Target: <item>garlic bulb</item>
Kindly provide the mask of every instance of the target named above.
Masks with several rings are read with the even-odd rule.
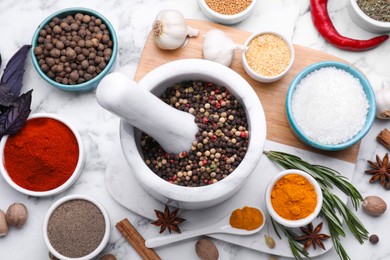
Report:
[[[187,25],[184,17],[179,11],[173,10],[161,10],[158,14],[153,24],[153,38],[155,43],[159,48],[167,50],[172,50],[180,48],[184,43],[187,37],[197,37],[199,30],[193,28]]]
[[[205,34],[203,45],[203,55],[204,59],[211,60],[229,67],[234,57],[234,52],[236,48],[243,50],[243,48],[235,43],[231,38],[222,31],[217,29],[212,29]]]
[[[390,83],[383,83],[383,88],[375,92],[376,104],[376,116],[381,119],[390,119]]]

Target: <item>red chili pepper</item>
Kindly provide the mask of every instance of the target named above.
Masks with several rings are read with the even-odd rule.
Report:
[[[368,50],[374,48],[378,46],[389,38],[388,34],[376,37],[366,40],[359,40],[345,37],[339,34],[332,22],[329,16],[327,8],[327,4],[328,0],[310,0],[311,12],[312,18],[314,25],[322,36],[330,43],[336,47],[344,50],[353,51],[363,51]]]

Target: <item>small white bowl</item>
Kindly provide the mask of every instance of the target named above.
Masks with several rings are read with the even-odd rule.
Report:
[[[55,202],[49,209],[45,217],[43,225],[43,235],[45,243],[52,254],[56,257],[63,260],[87,260],[91,259],[95,257],[100,253],[101,253],[107,244],[110,237],[110,221],[109,216],[106,210],[102,204],[91,198],[83,195],[70,195],[62,198]],[[59,207],[62,204],[72,200],[84,200],[92,203],[97,206],[103,215],[105,222],[105,232],[101,242],[95,250],[89,254],[85,256],[77,258],[70,258],[62,255],[54,249],[49,240],[47,232],[48,223],[51,216],[55,209]]]
[[[30,196],[42,197],[47,196],[52,196],[64,191],[70,187],[77,179],[81,173],[85,161],[84,150],[82,140],[78,132],[73,128],[69,122],[62,118],[56,115],[45,113],[37,113],[29,116],[28,120],[35,118],[51,118],[63,123],[71,130],[75,137],[77,141],[79,149],[79,155],[78,162],[74,171],[67,181],[60,186],[54,189],[46,191],[32,191],[24,188],[15,183],[10,177],[4,165],[4,151],[5,145],[8,139],[8,135],[3,137],[0,142],[0,150],[1,156],[0,171],[2,175],[5,180],[11,187],[20,192]]]
[[[285,76],[292,66],[294,62],[295,55],[294,48],[291,42],[292,41],[287,40],[284,36],[278,33],[269,31],[264,31],[266,32],[260,32],[252,34],[246,41],[244,45],[245,48],[248,48],[248,46],[252,40],[259,36],[263,35],[270,34],[277,36],[287,43],[288,46],[290,51],[290,62],[289,64],[283,72],[275,76],[266,76],[259,74],[252,69],[249,65],[246,58],[245,53],[244,51],[242,54],[242,62],[244,69],[249,76],[255,80],[260,82],[269,83],[274,82],[280,79],[284,76]]]
[[[323,196],[322,191],[318,183],[312,176],[307,173],[300,170],[292,169],[290,170],[286,170],[281,172],[272,178],[268,184],[266,190],[265,197],[267,210],[272,218],[279,223],[284,226],[294,228],[301,227],[310,223],[317,217],[321,210],[323,201]],[[275,211],[272,205],[271,198],[271,193],[274,186],[279,179],[289,174],[297,174],[302,176],[308,180],[314,187],[315,191],[317,195],[317,203],[315,208],[313,212],[308,216],[304,218],[297,220],[289,220],[282,217]]]
[[[355,23],[360,27],[365,30],[375,33],[385,33],[390,32],[390,22],[388,22],[378,21],[370,17],[364,13],[358,5],[356,1],[357,0],[349,0],[348,3],[348,11],[350,16]]]
[[[250,16],[250,15],[253,11],[257,0],[252,0],[251,4],[244,10],[242,12],[232,15],[227,15],[219,13],[210,8],[205,1],[206,0],[198,0],[198,5],[199,3],[200,8],[205,15],[212,20],[218,23],[225,24],[234,24],[240,22]]]

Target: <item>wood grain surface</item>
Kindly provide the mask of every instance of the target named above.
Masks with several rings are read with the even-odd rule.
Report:
[[[300,142],[294,135],[290,129],[287,120],[285,108],[285,104],[286,94],[290,83],[297,74],[304,68],[314,63],[327,60],[345,61],[339,58],[320,51],[315,50],[294,44],[295,54],[295,60],[292,67],[285,77],[278,81],[273,83],[263,83],[255,81],[243,70],[241,59],[241,51],[236,51],[235,56],[230,68],[237,72],[248,81],[255,91],[262,104],[265,111],[267,126],[267,139],[273,141],[299,148],[326,155],[356,164],[360,142],[345,150],[334,152],[326,152],[308,146]],[[244,44],[246,40],[252,33],[225,26],[205,21],[195,20],[187,20],[189,25],[200,30],[200,32],[197,38],[190,38],[186,46],[177,50],[171,51],[162,50],[156,47],[150,33],[145,44],[134,80],[138,81],[145,75],[156,67],[174,60],[190,58],[202,58],[202,47],[204,35],[207,31],[215,28],[222,30],[234,40],[238,44]]]

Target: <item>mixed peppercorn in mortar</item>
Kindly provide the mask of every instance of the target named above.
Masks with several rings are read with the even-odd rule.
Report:
[[[152,171],[157,175],[168,182],[182,186],[194,187],[203,186],[215,183],[228,176],[240,163],[243,159],[247,151],[249,136],[247,118],[243,107],[233,95],[224,87],[210,82],[196,81],[186,81],[168,88],[160,98],[166,103],[180,110],[193,114],[195,117],[195,121],[199,128],[190,151],[184,151],[179,154],[172,154],[166,153],[156,141],[147,134],[143,133],[141,139],[141,147],[144,157],[145,162]]]

